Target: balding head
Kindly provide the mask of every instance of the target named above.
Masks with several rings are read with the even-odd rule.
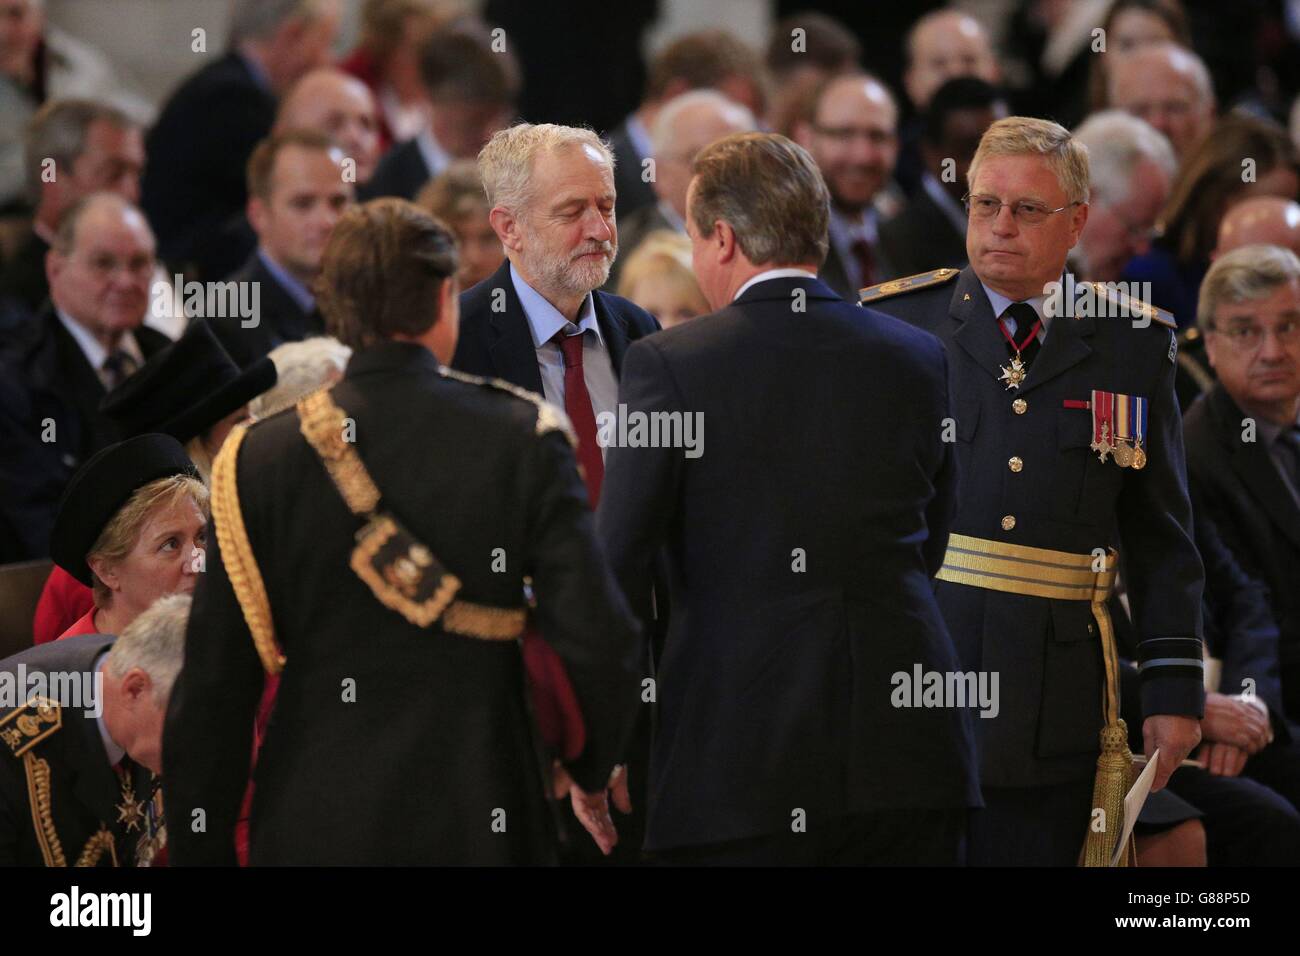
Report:
[[[45,264],[52,302],[61,311],[104,342],[115,341],[125,331],[139,327],[145,316],[155,264],[155,239],[143,213],[116,194],[100,192],[86,197],[70,207],[61,221]]]
[[[756,130],[757,124],[750,110],[714,90],[697,90],[680,95],[669,102],[658,116],[652,134],[656,171],[654,188],[658,197],[669,204],[683,221],[686,214],[686,194],[691,176],[691,165],[695,156],[707,145],[729,134]]]
[[[1209,73],[1198,55],[1172,43],[1157,43],[1144,46],[1113,60],[1109,66],[1108,94],[1110,105],[1143,119],[1167,136],[1180,159],[1188,155],[1208,130],[1214,117],[1214,95]]]
[[[898,152],[897,126],[898,112],[892,95],[880,81],[866,73],[837,77],[827,82],[817,97],[810,118],[796,125],[796,138],[813,156],[824,175],[836,206],[848,213],[861,213],[886,183],[893,171]]]
[[[1230,207],[1220,223],[1215,258],[1246,245],[1268,245],[1286,247],[1300,256],[1300,202],[1273,196],[1261,196],[1242,201]]]
[[[974,76],[996,85],[1001,75],[988,36],[979,22],[968,14],[952,10],[938,10],[923,17],[914,25],[906,41],[908,64],[904,78],[904,85],[909,98],[918,110],[926,108],[934,92],[947,80],[961,76]]]
[[[280,106],[275,129],[276,133],[298,130],[315,131],[328,136],[356,166],[356,182],[361,183],[368,181],[375,169],[380,156],[376,105],[370,89],[359,80],[336,68],[322,68],[309,73],[296,83]]]

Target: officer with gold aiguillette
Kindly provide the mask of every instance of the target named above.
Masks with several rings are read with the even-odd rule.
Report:
[[[1192,538],[1179,414],[1174,393],[1176,347],[1171,316],[1136,299],[1075,281],[1063,268],[1087,218],[1089,176],[1086,149],[1051,121],[1011,116],[990,126],[969,169],[967,252],[971,264],[964,270],[943,269],[862,290],[861,302],[940,336],[947,347],[954,422],[945,423],[958,450],[961,495],[936,593],[964,667],[999,674],[1000,712],[976,723],[985,809],[972,811],[968,859],[973,865],[1108,865],[1117,851],[1133,764],[1118,706],[1117,654],[1106,603],[1114,587],[1118,548],[1139,643],[1145,751],[1160,752],[1154,787],[1159,790],[1197,741],[1204,704],[1200,610],[1203,572]]]

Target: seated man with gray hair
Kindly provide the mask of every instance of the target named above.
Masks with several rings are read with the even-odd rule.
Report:
[[[1090,214],[1071,258],[1080,279],[1101,282],[1117,282],[1131,258],[1149,251],[1158,218],[1168,196],[1177,168],[1177,161],[1167,138],[1146,122],[1118,109],[1095,113],[1075,130],[1075,139],[1087,148],[1091,179]]]
[[[758,128],[755,119],[749,109],[735,102],[716,90],[702,89],[688,92],[674,98],[659,113],[652,130],[654,173],[651,183],[657,202],[636,209],[620,223],[623,262],[651,232],[668,228],[685,236],[686,194],[691,175],[690,168],[695,155],[708,144],[731,133],[752,131]],[[616,287],[621,265],[617,261],[611,270],[610,287]]]
[[[94,633],[40,645],[0,662],[0,865],[57,866],[114,866],[149,865],[165,844],[166,837],[157,790],[162,767],[162,730],[172,688],[182,663],[185,631],[192,601],[187,594],[164,596],[127,626],[119,637]]]
[[[1187,411],[1184,421],[1189,481],[1195,512],[1213,521],[1243,571],[1269,587],[1272,613],[1279,629],[1277,654],[1262,658],[1250,688],[1224,687],[1225,695],[1246,690],[1261,704],[1269,698],[1261,689],[1280,672],[1282,698],[1267,707],[1275,741],[1256,753],[1239,747],[1225,766],[1272,787],[1300,807],[1300,760],[1296,753],[1300,734],[1300,591],[1296,587],[1296,569],[1300,564],[1300,257],[1278,246],[1243,246],[1217,259],[1202,282],[1198,304],[1198,321],[1218,382]],[[1208,727],[1210,711],[1207,706],[1205,739],[1215,744],[1216,736]]]
[[[1197,54],[1170,41],[1146,45],[1115,58],[1110,67],[1108,89],[1109,105],[1142,119],[1167,136],[1181,163],[1208,132],[1215,116],[1215,97],[1212,80],[1205,64]]]

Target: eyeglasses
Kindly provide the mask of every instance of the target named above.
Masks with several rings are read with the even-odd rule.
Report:
[[[1154,227],[1135,225],[1122,214],[1116,206],[1106,204],[1105,206],[1124,229],[1129,240],[1134,244],[1139,246],[1148,244],[1159,234],[1159,230]]]
[[[813,128],[816,133],[841,145],[846,145],[857,139],[865,139],[869,144],[878,148],[882,148],[891,144],[896,140],[895,134],[883,129],[862,128],[849,126],[841,127],[831,127],[815,124]]]
[[[1225,329],[1214,328],[1210,330],[1224,336],[1234,348],[1242,352],[1253,352],[1259,349],[1270,331],[1284,347],[1292,348],[1300,344],[1300,321],[1294,319],[1286,320],[1271,328],[1254,325],[1240,325]]]
[[[999,215],[1003,206],[1009,206],[1016,221],[1023,225],[1034,225],[1041,224],[1051,215],[1081,204],[1077,201],[1051,210],[1039,202],[1020,200],[1006,203],[993,196],[967,194],[962,200],[963,204],[971,218],[984,221],[993,220]]]

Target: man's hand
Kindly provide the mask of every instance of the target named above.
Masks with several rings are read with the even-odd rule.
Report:
[[[606,789],[595,794],[588,794],[577,786],[560,762],[553,763],[553,792],[557,800],[569,795],[575,816],[592,837],[604,855],[608,856],[619,840],[609,809],[610,798],[621,813],[628,814],[632,810],[625,766],[617,765],[611,773]]]
[[[1249,756],[1245,750],[1226,743],[1207,741],[1200,748],[1197,754],[1197,759],[1204,764],[1209,773],[1220,776],[1234,777],[1239,775],[1244,768]]]
[[[1211,742],[1229,744],[1249,754],[1256,754],[1269,743],[1270,729],[1268,718],[1261,709],[1239,698],[1216,693],[1207,693],[1206,698],[1205,716],[1202,725],[1204,738]]]
[[[1160,757],[1150,792],[1155,792],[1164,788],[1172,774],[1201,739],[1200,721],[1193,717],[1170,715],[1155,715],[1145,719],[1143,726],[1144,752],[1149,759],[1158,748]]]

